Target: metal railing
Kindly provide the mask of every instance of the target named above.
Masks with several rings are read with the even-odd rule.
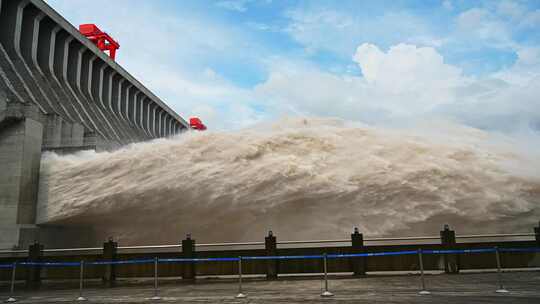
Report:
[[[528,253],[536,253],[540,252],[540,247],[522,248],[508,248],[488,247],[490,248],[433,250],[429,249],[422,249],[398,251],[380,252],[371,252],[347,254],[328,254],[326,253],[314,255],[270,256],[246,256],[215,258],[168,258],[162,259],[158,257],[134,260],[111,261],[49,262],[15,262],[8,264],[0,264],[0,268],[11,268],[10,298],[5,302],[13,302],[17,301],[15,297],[15,285],[17,264],[24,267],[78,267],[80,271],[79,274],[79,292],[77,301],[85,301],[86,299],[83,295],[84,280],[85,280],[84,272],[85,266],[127,264],[153,264],[154,268],[153,274],[154,284],[154,288],[152,300],[159,300],[158,285],[159,278],[158,271],[158,264],[163,263],[193,263],[216,262],[222,261],[229,262],[237,262],[238,268],[237,276],[238,278],[238,293],[236,298],[245,298],[246,296],[242,287],[242,261],[257,260],[289,260],[322,259],[323,263],[323,271],[324,289],[320,296],[323,297],[330,297],[334,294],[329,291],[327,259],[333,259],[356,258],[382,256],[417,255],[418,259],[418,269],[421,281],[420,289],[418,293],[421,295],[428,295],[432,293],[427,290],[424,275],[424,268],[423,255],[469,254],[482,254],[493,253],[496,261],[497,277],[497,288],[494,292],[501,293],[506,293],[510,292],[503,286],[500,252],[515,253],[515,252]]]
[[[529,237],[534,237],[535,233],[515,233],[511,234],[487,234],[465,235],[456,235],[456,239],[491,239],[506,238]],[[365,238],[364,242],[394,242],[411,241],[434,240],[440,240],[440,236],[418,236],[416,237],[383,237]],[[307,245],[337,243],[350,243],[352,239],[331,239],[329,240],[302,240],[280,241],[275,242],[278,245]],[[255,246],[264,246],[265,242],[227,242],[223,243],[207,243],[195,244],[196,247],[232,247]],[[119,246],[117,250],[138,250],[161,249],[178,249],[182,248],[182,244],[166,244],[162,245],[149,245],[127,246]],[[88,247],[86,248],[59,248],[45,249],[42,251],[46,253],[67,252],[78,252],[103,251],[103,247]],[[0,254],[15,254],[28,253],[28,250],[0,250]]]
[[[460,235],[456,235],[456,239],[488,239],[511,238],[534,237],[535,233],[505,233],[503,234],[482,234]],[[415,236],[413,237],[381,237],[365,238],[364,242],[394,242],[413,241],[436,240],[440,240],[440,236]],[[336,239],[332,240],[307,240],[285,241],[277,241],[276,245],[306,245],[350,243],[352,239]],[[178,249],[182,248],[182,244],[167,244],[163,245],[151,245],[129,246],[119,246],[117,250],[140,250],[163,249]],[[209,243],[195,244],[196,247],[234,247],[257,246],[264,246],[264,242],[237,242],[233,243]],[[55,248],[45,249],[42,251],[46,253],[63,252],[78,252],[103,251],[103,247],[83,247],[81,248]],[[28,253],[28,250],[25,249],[21,250],[0,250],[0,254],[15,254]]]

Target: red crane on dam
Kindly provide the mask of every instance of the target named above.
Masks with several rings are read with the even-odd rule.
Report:
[[[198,117],[191,117],[190,120],[190,125],[192,129],[202,131],[206,130],[207,128]]]
[[[91,41],[102,51],[109,51],[109,55],[111,59],[115,60],[116,51],[120,48],[120,44],[116,41],[108,34],[102,31],[94,24],[80,24],[79,27],[79,31]]]

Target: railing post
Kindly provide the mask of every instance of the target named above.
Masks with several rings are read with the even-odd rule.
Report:
[[[88,300],[83,296],[84,276],[84,261],[80,261],[80,266],[79,285],[79,295],[77,299],[75,300],[80,301],[84,301]]]
[[[327,257],[327,253],[324,253],[323,256],[323,262],[324,280],[324,290],[321,294],[321,297],[332,297],[333,295],[334,294],[329,291],[328,282],[328,276]]]
[[[363,234],[359,232],[358,228],[356,227],[351,235],[352,253],[355,254],[362,253],[364,250],[364,245]],[[366,274],[366,257],[355,257],[351,259],[353,271],[353,275],[358,276]]]
[[[540,248],[540,221],[537,227],[534,227],[535,238],[537,246],[539,246]]]
[[[117,251],[118,243],[113,241],[113,238],[109,238],[108,242],[103,243],[103,255],[102,259],[106,261],[113,261],[117,259]],[[115,265],[103,265],[103,273],[102,280],[105,285],[109,287],[114,287],[116,283]]]
[[[495,247],[495,255],[496,259],[497,271],[498,289],[495,291],[498,293],[508,293],[509,291],[504,288],[503,285],[502,281],[501,264],[499,249],[498,247]]]
[[[440,233],[441,243],[445,249],[454,249],[456,246],[456,242],[455,231],[451,230],[447,224],[445,224],[443,229]],[[455,274],[459,273],[459,254],[444,254],[443,258],[444,264],[445,273],[450,274]]]
[[[195,240],[191,238],[191,234],[187,234],[186,239],[182,240],[182,254],[183,258],[191,259],[196,257],[195,244]],[[183,262],[184,269],[182,278],[185,280],[196,280],[196,273],[195,262]]]
[[[152,298],[151,296],[151,300],[159,300],[162,298],[159,296],[158,285],[158,261],[159,263],[158,257],[154,257],[154,294]]]
[[[242,281],[242,258],[240,255],[238,258],[238,293],[236,297],[237,298],[246,298],[246,296],[243,292]]]
[[[41,266],[37,266],[29,265],[27,268],[27,287],[30,289],[38,289],[41,284]],[[28,259],[29,262],[41,262],[44,246],[39,243],[40,242],[35,241],[35,243],[29,246]]]
[[[265,246],[266,256],[276,256],[277,254],[277,244],[276,237],[274,236],[272,231],[270,230],[265,238]],[[276,260],[266,260],[267,266],[267,271],[266,276],[267,280],[272,280],[277,279],[278,275],[278,261]]]
[[[430,292],[426,290],[425,284],[424,273],[424,267],[423,260],[422,249],[419,249],[418,252],[419,265],[420,269],[421,283],[421,289],[419,293],[421,295],[427,295],[431,294]]]
[[[10,297],[5,302],[12,303],[17,301],[15,297],[15,289],[16,271],[16,267],[17,263],[15,261],[12,265],[12,272],[10,288]]]

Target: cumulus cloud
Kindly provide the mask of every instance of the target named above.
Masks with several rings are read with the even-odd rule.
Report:
[[[353,57],[363,76],[341,76],[322,71],[312,66],[277,63],[278,68],[271,72],[268,81],[256,87],[256,93],[274,107],[288,108],[301,113],[312,115],[335,116],[374,123],[384,123],[406,119],[437,116],[455,119],[476,127],[509,131],[540,125],[540,78],[535,74],[522,74],[519,83],[506,80],[520,71],[520,61],[512,68],[496,77],[475,78],[464,76],[459,68],[445,63],[442,57],[435,48],[401,44],[390,47],[386,52],[372,44],[361,44]],[[534,56],[524,51],[522,60],[533,60]]]
[[[311,66],[296,66],[292,64],[278,64],[278,68],[271,73],[268,81],[256,88],[257,93],[266,98],[269,102],[287,105],[299,110],[318,115],[335,115],[353,119],[363,118],[372,121],[389,118],[397,115],[402,116],[422,114],[432,110],[435,106],[453,101],[455,97],[455,88],[468,81],[458,68],[445,64],[441,55],[433,48],[402,44],[392,46],[386,53],[372,44],[361,44],[352,58],[361,70],[363,77],[337,75],[321,71]]]

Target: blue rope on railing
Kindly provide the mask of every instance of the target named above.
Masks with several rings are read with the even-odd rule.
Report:
[[[163,263],[175,263],[180,262],[178,263],[187,262],[202,262],[223,261],[238,261],[239,259],[240,258],[227,257],[225,258],[176,258],[158,259],[158,262]]]
[[[80,266],[80,262],[17,262],[17,265],[28,266],[34,266],[53,267],[67,267]]]
[[[242,260],[282,260],[303,259],[319,259],[323,258],[323,255],[304,255],[300,256],[258,256],[246,257],[242,257]]]
[[[540,248],[499,248],[499,251],[502,252],[540,252]]]
[[[530,248],[487,248],[465,249],[419,250],[411,250],[391,252],[369,252],[350,254],[329,254],[325,256],[330,259],[384,256],[411,255],[421,252],[424,254],[464,254],[487,253],[492,253],[497,250],[500,252],[518,252],[525,253],[540,252],[540,247],[534,247]],[[15,264],[25,266],[61,267],[69,267],[80,266],[82,262],[18,262],[11,264],[0,264],[0,268],[12,268]],[[241,257],[242,260],[291,260],[314,259],[322,259],[325,255],[289,255],[285,256],[255,256]],[[226,257],[222,258],[173,258],[157,259],[158,263],[180,263],[191,262],[238,261],[240,257]],[[134,260],[104,261],[97,261],[85,262],[86,265],[114,265],[137,264],[143,264],[154,263],[156,259],[138,259]]]
[[[116,265],[135,264],[142,264],[153,263],[155,259],[139,259],[135,260],[129,260],[109,261],[96,261],[84,263],[87,265]]]
[[[487,253],[494,252],[497,250],[494,248],[480,248],[478,249],[466,249],[458,250],[460,249],[454,250],[422,250],[423,255],[424,254],[451,254],[472,253]]]
[[[407,255],[416,254],[419,252],[417,250],[411,250],[407,251],[389,252],[380,252],[368,253],[348,254],[330,254],[326,256],[329,258],[345,258],[362,257],[383,256]]]

